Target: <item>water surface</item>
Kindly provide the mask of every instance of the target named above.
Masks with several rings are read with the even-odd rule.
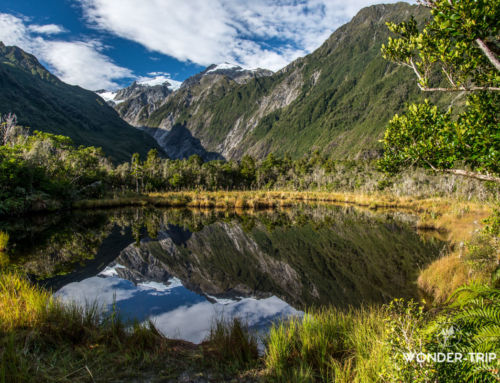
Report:
[[[14,246],[12,261],[20,265],[40,284],[54,290],[57,297],[84,305],[95,302],[109,310],[113,305],[123,317],[140,321],[151,320],[166,336],[199,342],[204,339],[216,317],[241,317],[255,330],[266,330],[274,320],[300,314],[307,308],[331,305],[342,307],[384,303],[395,297],[415,297],[417,293],[415,282],[418,270],[436,258],[442,245],[439,241],[421,238],[411,226],[412,217],[400,214],[379,213],[347,207],[321,206],[301,206],[285,210],[239,213],[231,212],[141,208],[78,212],[60,216],[37,216],[29,219],[0,223],[9,230]]]

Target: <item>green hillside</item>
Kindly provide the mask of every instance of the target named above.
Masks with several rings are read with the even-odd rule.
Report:
[[[38,61],[35,57],[14,46],[7,47],[0,42],[0,114],[13,113],[17,115],[19,124],[31,127],[33,129],[71,137],[76,144],[82,145],[102,147],[106,154],[114,161],[127,161],[135,151],[145,155],[150,148],[159,148],[153,138],[143,132],[132,127],[121,119],[118,114],[93,92],[78,87],[66,84],[48,72]]]
[[[294,62],[272,76],[254,79],[242,85],[227,81],[204,87],[200,84],[181,89],[150,117],[145,124],[151,127],[160,126],[169,120],[184,124],[201,142],[207,150],[220,152],[227,158],[240,158],[247,153],[261,158],[271,152],[282,154],[287,153],[296,158],[316,149],[337,158],[368,156],[381,147],[378,141],[382,136],[388,121],[394,114],[402,111],[406,103],[425,98],[417,87],[411,70],[390,63],[381,57],[380,48],[390,35],[385,23],[389,21],[402,21],[414,15],[420,23],[431,17],[427,9],[405,3],[378,5],[364,8],[347,24],[337,29],[322,46],[311,54]]]

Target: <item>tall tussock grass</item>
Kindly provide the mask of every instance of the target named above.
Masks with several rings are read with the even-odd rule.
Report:
[[[256,364],[259,356],[257,338],[249,331],[248,327],[241,319],[235,318],[228,320],[219,317],[212,326],[210,333],[204,343],[204,350],[206,357],[209,362],[214,363],[220,368],[227,369],[239,369]]]
[[[382,340],[385,332],[384,317],[384,309],[372,307],[368,308],[352,309],[345,311],[331,307],[306,313],[303,318],[293,318],[287,322],[280,321],[271,329],[268,339],[265,363],[272,381],[285,382],[372,382],[378,380],[387,360]]]
[[[0,382],[71,382],[104,380],[124,374],[131,377],[142,367],[146,367],[157,360],[166,350],[166,341],[154,328],[151,324],[143,325],[137,323],[129,324],[123,322],[118,316],[116,312],[106,313],[95,304],[82,307],[64,304],[52,297],[51,293],[33,285],[25,276],[11,272],[1,272],[0,277]],[[119,367],[128,363],[129,367]]]

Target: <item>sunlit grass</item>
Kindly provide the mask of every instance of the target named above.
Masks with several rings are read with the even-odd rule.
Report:
[[[440,258],[433,262],[425,269],[420,272],[418,279],[418,286],[423,291],[437,304],[444,303],[456,288],[468,282],[470,275],[470,269],[457,254],[453,253]]]
[[[266,367],[272,381],[289,382],[309,381],[366,382],[377,381],[387,361],[383,340],[385,335],[384,313],[383,308],[367,308],[353,309],[346,311],[334,308],[327,308],[306,313],[303,318],[293,318],[286,322],[279,322],[270,331],[265,360]]]
[[[5,252],[7,250],[7,246],[9,241],[9,234],[5,232],[1,231],[0,232],[0,253],[3,252]]]
[[[168,341],[149,324],[124,323],[115,312],[107,313],[95,305],[83,307],[63,303],[56,299],[48,292],[31,284],[27,278],[17,273],[4,272],[0,274],[0,382],[44,382],[55,381],[68,382],[101,381],[122,376],[135,376],[146,368],[166,363],[168,359]]]

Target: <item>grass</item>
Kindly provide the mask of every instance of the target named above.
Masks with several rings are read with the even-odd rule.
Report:
[[[83,200],[75,202],[73,208],[85,209],[126,206],[146,206],[210,208],[255,209],[283,207],[291,206],[300,203],[326,203],[347,204],[365,207],[372,209],[401,209],[410,210],[419,214],[421,218],[418,226],[423,229],[448,229],[454,225],[457,217],[468,226],[468,219],[473,221],[482,217],[486,217],[491,209],[491,204],[465,201],[457,201],[444,198],[424,198],[404,196],[397,196],[380,193],[362,194],[362,193],[307,191],[224,191],[210,192],[189,191],[156,193],[150,193],[146,195],[141,195],[92,200]]]
[[[72,382],[101,380],[137,375],[144,369],[168,361],[167,353],[168,343],[152,326],[135,324],[126,325],[113,313],[106,315],[94,305],[84,308],[63,304],[52,297],[50,293],[32,285],[25,277],[15,273],[3,272],[0,277],[0,382],[46,382],[51,381]]]
[[[456,253],[452,253],[440,258],[433,262],[426,268],[420,272],[417,283],[419,287],[427,296],[431,297],[433,302],[437,304],[444,303],[458,287],[465,284],[470,278],[470,269],[467,265]]]
[[[239,318],[233,318],[233,320],[227,320],[223,318],[218,318],[213,325],[209,335],[202,345],[204,350],[205,358],[210,364],[224,370],[233,371],[256,366],[259,357],[257,340],[256,336],[251,333],[246,325]]]
[[[54,298],[51,293],[33,285],[24,275],[5,271],[0,274],[0,383],[31,382],[81,382],[114,381],[166,381],[177,378],[182,374],[186,376],[216,376],[225,382],[226,365],[231,365],[229,371],[233,377],[241,370],[257,363],[257,348],[255,339],[241,322],[220,322],[215,325],[208,339],[200,346],[178,340],[170,340],[159,334],[152,324],[124,323],[114,310],[107,313],[94,304],[83,307],[65,304]]]
[[[1,231],[0,232],[0,253],[8,251],[7,250],[7,246],[9,239],[9,234],[5,232]]]
[[[287,322],[280,322],[272,328],[269,336],[266,354],[264,358],[269,377],[272,381],[283,382],[307,382],[324,381],[347,382],[370,382],[377,381],[387,359],[382,341],[385,335],[384,310],[378,307],[363,308],[344,311],[331,307],[306,313],[303,318],[294,318]]]

